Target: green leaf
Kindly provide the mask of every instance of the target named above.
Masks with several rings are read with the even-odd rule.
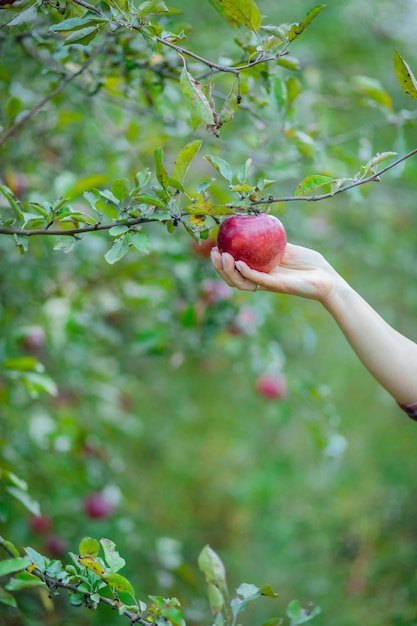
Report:
[[[23,106],[22,101],[18,98],[15,96],[11,96],[6,103],[4,109],[4,111],[6,115],[9,119],[16,117],[17,114],[22,110]]]
[[[32,564],[32,560],[27,556],[25,557],[19,557],[7,559],[0,562],[0,577],[4,576],[24,570]]]
[[[290,43],[298,36],[304,32],[305,30],[312,22],[325,7],[326,5],[323,4],[315,6],[308,11],[304,19],[297,23],[290,26],[287,36]]]
[[[165,168],[163,163],[164,153],[162,147],[157,147],[154,152],[154,156],[156,168],[156,176],[158,181],[163,189],[166,190],[169,185],[169,176]]]
[[[208,595],[210,606],[213,616],[215,616],[222,611],[225,603],[225,599],[222,593],[218,587],[212,583],[208,583]]]
[[[274,599],[279,597],[279,594],[273,591],[273,590],[270,584],[265,584],[260,590],[260,594],[263,596],[274,598]]]
[[[397,50],[394,50],[394,69],[401,86],[404,92],[411,97],[417,99],[417,80],[409,66],[401,56]]]
[[[135,177],[135,181],[138,188],[141,189],[141,188],[146,186],[150,180],[152,174],[150,168],[145,168],[136,173]]]
[[[119,574],[115,573],[104,574],[103,578],[107,584],[115,589],[119,592],[124,592],[129,594],[133,597],[135,597],[135,593],[133,588],[129,580],[123,576]]]
[[[173,178],[177,180],[182,183],[189,168],[190,164],[192,160],[196,155],[200,149],[202,144],[202,140],[194,140],[185,145],[180,151],[177,155],[174,163],[173,174]]]
[[[31,547],[27,545],[24,550],[27,556],[35,565],[41,572],[45,571],[48,563],[48,559]]]
[[[99,27],[95,26],[90,26],[83,29],[74,32],[69,35],[65,40],[63,45],[69,45],[77,43],[77,44],[86,45],[92,41],[99,32]]]
[[[227,586],[226,581],[226,573],[225,568],[220,558],[212,548],[208,545],[206,545],[201,552],[198,558],[198,565],[200,570],[204,573],[207,583],[213,583],[222,590],[226,590]]]
[[[291,108],[295,101],[302,91],[302,85],[300,81],[296,78],[294,76],[290,76],[286,81],[286,94],[287,104],[288,108]]]
[[[70,18],[63,21],[50,27],[50,32],[59,32],[74,31],[81,30],[92,25],[97,26],[97,24],[103,23],[108,21],[107,19],[93,16],[77,18]]]
[[[19,552],[15,545],[11,542],[4,539],[3,539],[1,543],[3,546],[7,547],[10,553],[14,553],[12,554],[17,557],[20,556],[19,553]]]
[[[244,583],[236,590],[238,596],[232,599],[231,604],[232,612],[235,618],[240,612],[246,609],[247,605],[252,601],[260,597],[261,593],[259,588],[252,584]]]
[[[135,197],[135,200],[141,204],[145,204],[157,207],[157,208],[164,209],[166,208],[166,204],[156,197],[151,195],[142,194]]]
[[[15,576],[9,580],[5,587],[9,591],[16,591],[33,587],[44,586],[45,584],[40,578],[28,572],[24,571],[19,573]]]
[[[27,390],[31,397],[38,397],[39,393],[44,392],[56,397],[57,394],[57,388],[56,384],[53,379],[45,374],[36,372],[28,372],[21,377],[22,382]]]
[[[392,157],[397,155],[397,153],[388,151],[389,152],[379,153],[368,161],[367,164],[361,167],[361,172],[363,172],[363,175],[366,176],[376,173],[376,166],[382,162]]]
[[[130,186],[131,188],[130,182],[128,178],[119,178],[114,181],[112,185],[112,192],[115,197],[122,203],[128,196],[130,191]]]
[[[76,242],[76,238],[68,238],[68,237],[65,239],[57,239],[54,245],[53,250],[58,251],[60,251],[64,253],[68,253],[72,251],[74,247]]]
[[[39,362],[35,357],[29,356],[25,356],[21,357],[13,357],[9,358],[4,361],[3,366],[5,369],[17,371],[31,371],[39,366]]]
[[[310,175],[298,184],[295,190],[295,196],[302,196],[323,186],[331,184],[335,180],[331,177],[322,175]]]
[[[151,247],[150,241],[146,233],[142,232],[137,232],[132,234],[131,239],[131,244],[139,251],[145,254],[149,254]]]
[[[237,95],[234,91],[231,91],[226,98],[219,113],[217,122],[218,126],[222,126],[233,118],[235,113],[239,107]]]
[[[129,227],[124,224],[120,224],[115,226],[114,226],[108,231],[110,235],[114,237],[118,237],[123,234],[124,234],[129,231]]]
[[[105,255],[104,257],[107,262],[112,265],[119,261],[125,256],[129,249],[129,238],[126,236],[122,238],[116,239],[112,246]]]
[[[353,86],[356,91],[362,95],[390,110],[392,109],[392,101],[390,96],[384,89],[379,81],[368,76],[358,75],[353,78]]]
[[[212,155],[206,155],[204,158],[232,185],[233,177],[233,172],[229,163],[220,157],[210,156]]]
[[[39,516],[41,512],[40,513],[40,508],[39,503],[30,496],[27,491],[16,487],[10,486],[6,488],[7,492],[11,495],[17,500],[30,512],[34,515]]]
[[[112,572],[116,572],[123,568],[126,563],[124,559],[120,556],[116,549],[115,543],[109,539],[104,538],[100,539],[100,545],[102,545],[105,557],[105,561]]]
[[[137,15],[139,17],[146,15],[163,13],[170,12],[167,6],[163,0],[148,0],[139,5]]]
[[[84,537],[81,541],[79,545],[79,555],[83,556],[88,555],[95,557],[99,555],[100,551],[100,545],[99,541],[93,538],[89,537]]]
[[[19,233],[14,233],[14,238],[16,242],[17,247],[19,248],[21,253],[23,254],[27,252],[29,248],[29,238],[27,235],[23,235]]]
[[[17,607],[17,603],[15,598],[10,594],[1,586],[0,587],[0,603],[16,608]]]
[[[320,608],[317,605],[314,609],[310,611],[302,608],[297,600],[292,600],[294,601],[290,602],[287,608],[287,615],[290,621],[289,626],[297,626],[311,620],[321,612]]]
[[[0,184],[0,192],[8,201],[11,207],[14,211],[17,218],[22,219],[23,217],[23,212],[21,206],[20,201],[16,198],[11,189],[5,185]]]
[[[192,76],[187,70],[184,61],[184,66],[181,72],[180,79],[180,84],[183,92],[189,101],[192,115],[191,121],[194,129],[201,123],[208,125],[215,125],[214,112],[211,104],[205,94],[202,85],[192,77]]]
[[[262,16],[258,6],[253,0],[215,0],[221,8],[221,12],[225,15],[229,22],[233,24],[237,23],[245,25],[250,30],[254,32],[258,31],[261,25]]]

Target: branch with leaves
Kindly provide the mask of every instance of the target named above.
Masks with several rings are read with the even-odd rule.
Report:
[[[102,605],[108,606],[130,620],[130,624],[164,626],[186,626],[180,603],[177,598],[168,598],[152,595],[147,603],[137,599],[132,583],[118,572],[127,564],[117,551],[114,542],[105,538],[98,540],[87,536],[81,540],[77,554],[69,552],[71,563],[64,566],[60,560],[52,560],[30,547],[24,549],[24,556],[20,555],[15,545],[0,536],[0,545],[9,557],[0,561],[0,577],[9,579],[4,587],[0,587],[0,602],[17,608],[17,602],[14,594],[20,590],[41,587],[46,588],[51,598],[66,590],[71,605],[96,610]],[[269,584],[260,588],[252,584],[244,583],[236,590],[236,596],[230,599],[226,578],[226,570],[219,556],[209,546],[205,546],[198,558],[198,564],[205,577],[211,611],[216,624],[235,626],[237,618],[251,602],[262,597],[279,598]],[[317,606],[309,610],[303,609],[297,601],[292,601],[287,608],[288,626],[293,626],[309,621],[319,614],[321,610]],[[267,622],[273,624],[283,623],[278,617]]]
[[[115,180],[111,189],[94,189],[84,192],[84,199],[89,203],[89,210],[73,209],[66,199],[60,199],[54,203],[30,203],[25,207],[7,186],[0,185],[0,193],[8,202],[14,216],[9,218],[9,224],[0,226],[0,234],[14,236],[22,251],[27,251],[30,236],[51,236],[59,238],[54,247],[67,253],[82,235],[107,230],[113,239],[113,244],[104,257],[112,264],[120,260],[132,248],[145,254],[150,251],[151,245],[147,235],[142,228],[145,223],[161,222],[171,231],[181,226],[197,240],[207,238],[211,229],[215,228],[224,217],[231,214],[258,212],[260,207],[266,205],[266,211],[274,204],[297,201],[318,202],[369,183],[380,181],[382,175],[417,154],[417,148],[400,157],[384,167],[377,169],[382,162],[395,156],[394,152],[381,153],[372,158],[351,178],[335,178],[319,174],[310,175],[298,184],[292,196],[275,197],[271,195],[265,197],[265,190],[276,181],[260,178],[254,184],[249,181],[250,158],[236,175],[228,162],[221,158],[210,155],[204,157],[228,183],[229,191],[236,194],[238,200],[224,204],[214,204],[210,199],[209,188],[213,181],[200,185],[199,190],[185,191],[184,179],[193,159],[200,150],[202,142],[198,139],[186,145],[178,154],[171,175],[166,169],[163,161],[164,155],[162,148],[155,150],[155,169],[158,186],[151,185],[151,173],[149,169],[138,172],[133,185],[127,178]],[[118,217],[108,220],[107,215],[113,215],[116,209]],[[319,189],[326,189],[323,194],[314,193]],[[70,242],[62,242],[62,238],[71,238]]]

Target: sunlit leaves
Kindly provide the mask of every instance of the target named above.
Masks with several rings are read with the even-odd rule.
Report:
[[[320,175],[311,175],[298,184],[295,190],[295,196],[301,196],[316,190],[323,187],[327,187],[334,180],[332,177]]]
[[[15,573],[25,569],[30,566],[32,562],[29,557],[16,557],[18,558],[13,558],[1,561],[0,562],[0,577],[8,575],[12,573]]]
[[[223,158],[210,155],[206,155],[204,158],[226,179],[231,184],[233,180],[233,172],[231,167],[229,163]]]
[[[401,87],[406,94],[413,98],[417,99],[417,80],[415,76],[407,63],[401,56],[396,49],[394,52],[394,69],[400,83]]]
[[[253,0],[212,0],[213,4],[217,4],[221,9],[223,13],[231,24],[239,23],[245,26],[252,31],[258,31],[260,27],[262,19],[262,16],[258,6]]]
[[[367,177],[373,175],[377,173],[377,165],[388,159],[389,159],[397,154],[396,152],[388,151],[387,152],[379,153],[373,157],[361,168],[361,172],[363,176]]]
[[[202,144],[202,140],[195,140],[185,145],[180,151],[177,155],[175,161],[173,171],[173,178],[177,180],[182,183],[192,160],[196,155],[200,149]]]
[[[297,37],[305,31],[305,30],[312,22],[325,7],[326,5],[320,4],[322,5],[317,5],[310,9],[304,18],[299,22],[290,26],[287,36],[289,42],[293,41]]]

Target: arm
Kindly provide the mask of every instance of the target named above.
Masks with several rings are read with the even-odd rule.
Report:
[[[212,254],[213,265],[222,278],[230,285],[243,290],[254,291],[258,288],[268,291],[304,297],[319,301],[333,317],[361,361],[373,376],[400,404],[406,405],[417,401],[417,344],[403,336],[383,320],[379,315],[333,268],[318,252],[288,243],[283,262],[268,274],[252,270],[244,262],[236,261],[228,254],[221,255],[215,248]]]

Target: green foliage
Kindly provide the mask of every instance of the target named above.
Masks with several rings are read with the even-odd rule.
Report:
[[[292,241],[319,248],[389,320],[410,334],[415,333],[415,191],[415,96],[413,19],[398,23],[399,6],[386,0],[322,5],[223,0],[204,3],[171,0],[37,3],[23,0],[0,7],[0,110],[0,255],[2,262],[0,364],[0,512],[7,558],[1,559],[0,618],[1,624],[111,624],[126,621],[181,624],[302,624],[312,619],[337,626],[375,621],[381,626],[413,622],[416,582],[414,437],[395,406],[365,377],[337,333],[313,306],[263,294],[234,293],[217,279],[205,254],[215,240],[217,224],[229,213],[268,210],[280,216]],[[288,377],[288,397],[272,403],[256,395],[255,378],[266,371]],[[106,517],[90,518],[83,501],[92,491],[108,499],[114,511]],[[413,15],[412,3],[404,1],[400,14]]]

